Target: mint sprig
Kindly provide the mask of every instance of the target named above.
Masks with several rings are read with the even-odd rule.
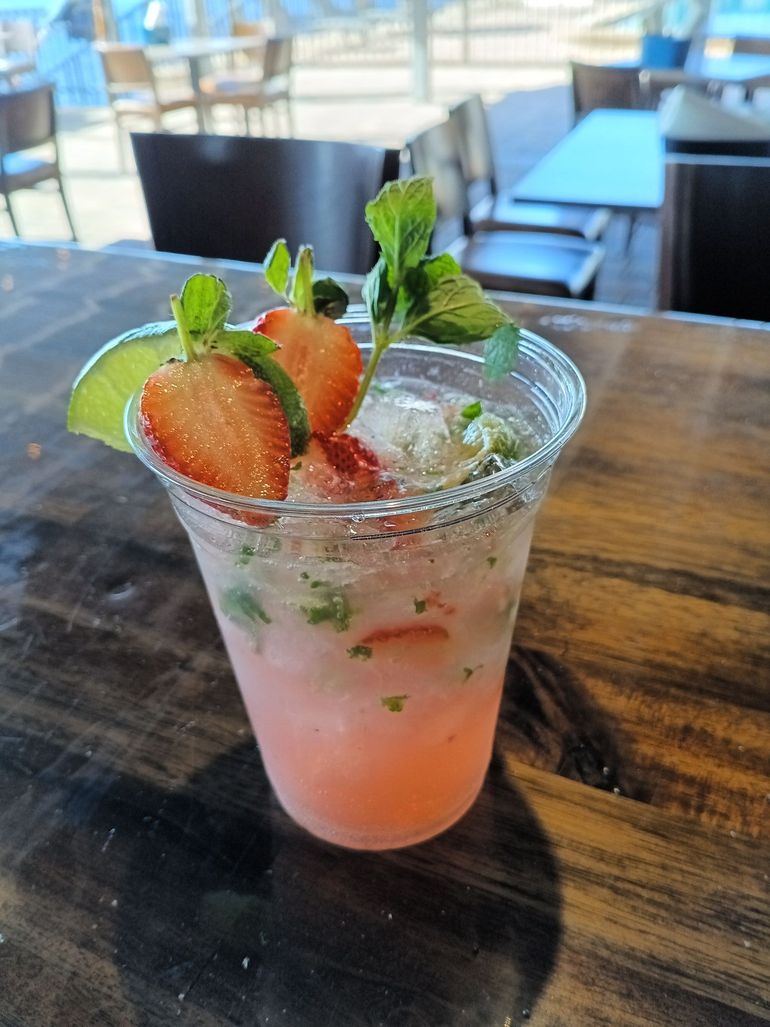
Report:
[[[398,713],[403,711],[405,703],[409,698],[409,694],[399,694],[401,695],[384,696],[380,698],[380,704],[391,712]]]
[[[485,373],[492,379],[503,377],[513,369],[517,358],[519,331],[509,316],[486,296],[477,282],[464,274],[454,258],[447,254],[430,257],[427,253],[436,218],[436,208],[431,178],[415,177],[386,184],[375,199],[366,206],[366,220],[381,250],[381,257],[366,279],[362,292],[371,321],[373,350],[347,423],[351,423],[357,415],[383,353],[391,346],[408,337],[418,337],[440,344],[462,345],[485,340]]]
[[[335,280],[329,277],[314,280],[314,258],[312,246],[301,246],[296,257],[293,278],[291,274],[291,257],[285,240],[280,239],[275,241],[264,260],[264,271],[267,284],[288,304],[307,316],[322,315],[334,319],[344,316],[349,302],[347,293]]]
[[[195,360],[209,352],[221,351],[237,358],[250,367],[253,373],[273,388],[284,410],[289,427],[292,457],[304,453],[310,437],[310,425],[305,405],[292,379],[270,355],[278,349],[277,345],[264,335],[240,329],[227,323],[232,303],[230,292],[223,281],[213,275],[195,274],[187,280],[180,296],[171,296],[171,304],[180,340],[187,360]],[[272,247],[274,277],[284,275],[280,268],[276,269],[276,261],[282,263],[280,241]],[[312,253],[309,259],[312,275]],[[288,269],[285,276],[288,281]]]
[[[274,291],[288,300],[287,291],[291,266],[291,258],[285,239],[278,239],[272,245],[264,261],[264,272],[267,283]]]

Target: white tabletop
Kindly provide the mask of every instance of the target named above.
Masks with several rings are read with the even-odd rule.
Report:
[[[154,44],[144,48],[148,58],[154,61],[177,59],[197,59],[252,49],[264,45],[264,37],[256,36],[233,36],[231,37],[197,38],[182,39],[166,44]]]

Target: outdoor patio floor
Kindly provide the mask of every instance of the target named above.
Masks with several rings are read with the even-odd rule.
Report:
[[[489,102],[501,188],[509,188],[570,129],[570,92],[560,69],[529,70],[525,73],[476,66],[435,69],[433,80],[433,103],[417,103],[410,98],[407,70],[383,67],[370,75],[362,68],[300,68],[296,74],[294,113],[296,135],[308,138],[344,139],[399,146],[412,134],[444,117],[448,106],[472,92],[481,92]],[[114,124],[107,108],[69,109],[60,113],[60,141],[65,182],[81,244],[96,249],[122,240],[135,240],[147,245],[150,235],[139,183],[134,171],[120,169]],[[652,218],[639,224],[626,250],[627,220],[622,216],[613,219],[606,236],[607,256],[597,284],[596,299],[606,303],[653,307],[657,234]],[[22,234],[31,240],[59,241],[67,238],[61,206],[55,194],[41,190],[15,194],[14,205]],[[179,112],[172,128],[177,131],[195,131],[194,121],[188,112]],[[221,132],[241,132],[241,127],[224,111],[216,125]],[[12,237],[8,217],[0,213],[0,239]],[[273,131],[268,113],[266,132]]]

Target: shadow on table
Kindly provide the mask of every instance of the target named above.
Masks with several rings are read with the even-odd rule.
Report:
[[[157,1023],[172,1015],[177,1023],[208,1023],[420,1027],[521,1023],[528,1018],[554,967],[561,934],[558,872],[550,846],[526,800],[496,757],[479,801],[454,830],[417,847],[383,854],[350,852],[317,841],[292,824],[273,800],[256,749],[246,744],[214,761],[185,790],[167,796],[134,793],[123,782],[106,798],[112,823],[120,815],[143,828],[134,835],[116,921],[116,962],[138,1023]]]

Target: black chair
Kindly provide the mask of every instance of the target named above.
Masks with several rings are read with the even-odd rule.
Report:
[[[739,36],[734,38],[733,43],[733,53],[740,54],[765,55],[770,55],[770,37],[750,36]]]
[[[594,109],[639,109],[644,106],[640,84],[641,65],[591,65],[572,61],[571,66],[573,107],[575,124]]]
[[[376,263],[378,251],[364,219],[364,205],[375,196],[385,182],[399,177],[399,152],[351,143],[285,139],[151,133],[132,133],[132,142],[156,249],[213,258],[261,262],[275,238],[285,237],[293,254],[305,242],[314,245],[317,266],[327,271],[364,274]]]
[[[770,265],[770,160],[719,156],[682,156],[667,158],[658,283],[658,304],[660,308],[730,317],[770,320],[770,293],[767,270]]]
[[[447,233],[456,225],[450,250],[466,272],[486,288],[585,299],[592,298],[597,272],[604,255],[603,246],[574,237],[540,232],[487,231],[474,233],[469,211],[468,198],[455,131],[448,121],[422,132],[408,143],[414,172],[433,177],[439,219],[438,234]]]
[[[599,239],[610,221],[610,212],[604,208],[567,207],[553,204],[516,202],[512,198],[499,193],[498,189],[490,131],[486,111],[481,97],[477,94],[469,97],[450,110],[450,123],[455,127],[466,185],[473,199],[470,215],[474,230],[494,230],[539,231],[576,236],[591,240]],[[483,195],[473,197],[474,191]]]
[[[34,87],[0,95],[0,192],[3,196],[14,233],[18,237],[19,230],[11,202],[11,194],[19,190],[34,188],[43,182],[51,180],[56,182],[72,237],[76,242],[76,233],[62,184],[57,138],[53,85],[47,83]],[[47,145],[52,150],[52,157],[47,158],[27,152]]]

